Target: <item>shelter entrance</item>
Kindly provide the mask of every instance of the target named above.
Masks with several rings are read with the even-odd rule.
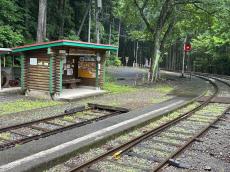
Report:
[[[92,87],[96,87],[97,67],[97,65],[96,56],[90,55],[92,56],[86,55],[82,55],[74,56],[68,55],[64,58],[63,63],[63,68],[62,81],[63,89],[71,89],[84,86]]]

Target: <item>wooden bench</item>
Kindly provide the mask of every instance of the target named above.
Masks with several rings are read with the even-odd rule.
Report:
[[[81,81],[81,79],[63,79],[63,84],[67,85],[68,86],[66,87],[71,89],[75,87],[77,83],[80,83]]]

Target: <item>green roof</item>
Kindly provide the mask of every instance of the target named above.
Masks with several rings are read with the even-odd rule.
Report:
[[[100,49],[110,51],[118,51],[118,47],[110,45],[104,44],[99,44],[84,42],[77,41],[65,40],[57,40],[59,41],[45,42],[34,44],[27,45],[18,47],[12,48],[12,52],[15,53],[23,52],[28,51],[41,49],[55,47],[63,46],[78,47],[90,49]]]

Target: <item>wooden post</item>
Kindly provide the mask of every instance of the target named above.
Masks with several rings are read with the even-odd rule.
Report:
[[[49,59],[49,89],[50,95],[53,95],[53,59],[52,55]]]
[[[24,91],[25,89],[25,79],[24,81],[25,77],[25,59],[24,55],[21,55],[20,58],[21,74],[21,76],[20,85],[22,90]]]
[[[59,50],[60,63],[60,67],[59,71],[60,69],[59,83],[59,90],[61,95],[63,88],[62,83],[63,85],[63,77],[62,79],[63,71],[63,61],[66,56],[66,51],[64,50]]]
[[[61,95],[62,92],[62,88],[63,90],[62,86],[63,78],[62,80],[63,70],[63,59],[61,56],[60,61],[60,70],[59,83],[59,88],[60,90],[59,89]]]
[[[105,52],[101,54],[101,61],[100,62],[101,66],[100,70],[99,83],[100,88],[103,88],[105,80],[105,69],[106,65],[105,67],[106,57],[106,53]]]
[[[96,61],[96,88],[100,87],[99,86],[99,63],[97,59]]]
[[[50,96],[53,96],[54,91],[53,86],[53,63],[54,59],[52,50],[50,49],[52,48],[48,48],[47,51],[47,53],[49,57],[49,90]]]

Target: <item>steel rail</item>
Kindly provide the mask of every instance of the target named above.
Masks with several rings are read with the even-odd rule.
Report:
[[[197,134],[194,136],[181,147],[175,152],[169,156],[166,160],[159,164],[154,170],[155,171],[160,171],[164,166],[168,165],[168,162],[169,160],[174,158],[180,154],[191,144],[199,137],[204,134],[204,133],[208,131],[209,127],[210,128],[218,121],[228,112],[230,111],[230,105],[221,115],[206,127]],[[230,87],[230,83],[224,81],[218,78],[213,77],[209,77],[219,81],[220,82],[221,82],[225,84]]]
[[[127,151],[139,143],[148,138],[155,135],[169,127],[184,119],[188,118],[190,116],[194,113],[206,106],[208,104],[209,104],[212,99],[217,95],[219,91],[218,86],[214,82],[209,79],[202,76],[196,76],[199,77],[210,82],[211,83],[215,90],[214,94],[211,96],[204,102],[198,106],[188,112],[187,112],[176,118],[150,131],[145,133],[140,136],[129,141],[113,149],[112,149],[105,153],[93,159],[88,161],[81,165],[71,169],[67,172],[85,171],[84,170],[88,168],[92,165],[108,156],[109,156],[116,152],[120,151],[120,155],[121,154]]]
[[[65,117],[63,116],[72,115],[69,113],[70,114],[66,113],[62,113],[64,114],[61,114],[54,116],[41,119],[37,120],[35,120],[28,122],[20,124],[13,125],[1,128],[0,129],[0,133],[9,131],[10,130],[16,129],[24,127],[35,124],[37,123],[46,121],[51,120],[58,118]],[[85,106],[80,106],[76,108],[75,113],[80,112],[86,110]]]
[[[84,121],[72,124],[55,129],[51,130],[44,131],[40,134],[37,134],[33,136],[28,136],[20,139],[7,142],[0,145],[0,151],[7,149],[16,145],[17,144],[23,144],[29,142],[33,140],[37,140],[37,139],[46,137],[68,130],[79,127],[98,121],[114,116],[119,115],[123,113],[125,113],[129,111],[128,109],[116,107],[102,105],[94,104],[89,104],[89,108],[85,108],[85,106],[81,106],[73,109],[74,110],[67,111],[63,114],[38,120],[33,121],[21,124],[10,126],[3,128],[0,129],[0,133],[7,132],[11,132],[11,130],[13,130],[26,127],[35,128],[32,124],[44,123],[47,121],[60,118],[65,116],[72,115],[78,112],[85,111],[83,110],[97,109],[109,111],[112,111],[109,114],[94,118]],[[21,135],[19,134],[15,133],[17,134],[15,135]],[[55,124],[51,124],[49,125],[53,125]]]

